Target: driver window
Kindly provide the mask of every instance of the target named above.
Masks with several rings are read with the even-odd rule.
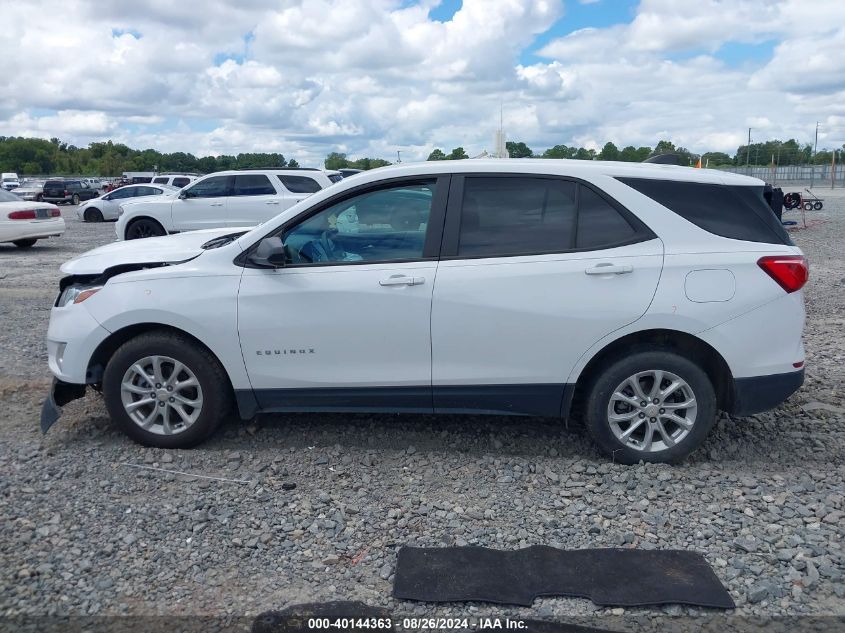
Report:
[[[395,186],[355,196],[321,211],[286,232],[283,237],[290,263],[303,265],[333,262],[378,262],[421,259],[435,187],[435,180]]]
[[[199,181],[194,185],[183,192],[185,198],[204,198],[225,197],[229,195],[229,188],[230,176],[215,176]]]
[[[125,199],[134,196],[134,187],[127,187],[116,190],[110,194],[110,199]]]

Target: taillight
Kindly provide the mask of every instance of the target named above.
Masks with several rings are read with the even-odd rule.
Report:
[[[788,294],[801,289],[808,280],[809,268],[806,258],[802,256],[766,256],[758,260],[758,266],[763,270],[784,289]]]
[[[64,196],[66,196],[70,195],[68,190],[65,189],[63,193]]]
[[[36,219],[36,212],[33,210],[24,210],[22,211],[13,211],[8,214],[8,218],[11,220],[29,220]]]
[[[59,209],[52,209],[50,212],[51,217],[60,217],[61,215],[61,213]]]

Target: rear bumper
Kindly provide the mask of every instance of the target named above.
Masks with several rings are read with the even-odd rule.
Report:
[[[733,405],[729,413],[736,416],[746,416],[772,409],[780,404],[800,388],[804,380],[804,368],[799,371],[763,376],[740,378],[734,379],[734,396]]]

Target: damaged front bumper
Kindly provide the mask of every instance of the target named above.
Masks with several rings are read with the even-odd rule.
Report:
[[[53,382],[47,397],[42,406],[41,419],[40,424],[42,433],[46,433],[62,414],[61,407],[72,401],[84,397],[86,390],[86,384],[73,384],[64,382],[54,378]]]

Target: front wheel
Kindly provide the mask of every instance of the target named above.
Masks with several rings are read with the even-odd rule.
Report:
[[[232,409],[232,392],[225,371],[216,358],[205,348],[177,333],[158,331],[141,335],[123,344],[110,359],[103,376],[103,394],[111,419],[131,438],[144,445],[165,448],[188,448],[196,445],[210,436]]]
[[[715,422],[717,409],[715,391],[706,373],[698,365],[668,350],[637,353],[615,362],[596,378],[589,391],[586,409],[586,427],[601,450],[622,464],[634,464],[641,460],[647,462],[676,462],[683,459],[701,445]]]
[[[84,221],[89,222],[103,222],[104,218],[102,213],[99,209],[93,208],[88,208],[84,213]]]
[[[164,228],[157,221],[147,218],[141,218],[130,223],[126,230],[126,240],[149,238],[166,235]]]
[[[815,202],[813,205],[813,209],[819,211],[817,210],[822,210],[823,206],[823,203],[821,202]]]

